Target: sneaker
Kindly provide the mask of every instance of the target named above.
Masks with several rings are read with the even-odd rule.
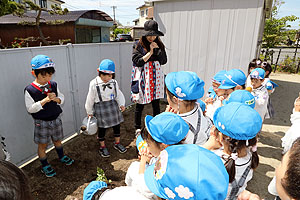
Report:
[[[42,167],[42,171],[41,169],[42,173],[43,173],[47,176],[45,177],[52,177],[56,175],[56,173],[52,167],[50,166],[52,165],[48,165],[44,167]]]
[[[114,144],[114,148],[120,152],[121,153],[125,153],[127,150],[124,146],[119,143],[118,144]]]
[[[136,139],[141,133],[141,129],[136,129],[135,135]]]
[[[61,158],[60,161],[65,164],[68,165],[72,165],[74,161],[74,160],[69,157],[65,155],[63,155],[65,156]]]
[[[104,148],[100,148],[99,150],[99,154],[103,157],[110,157],[110,154],[107,148],[106,147]]]

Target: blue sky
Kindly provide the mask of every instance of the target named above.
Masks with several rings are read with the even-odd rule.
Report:
[[[133,25],[133,20],[138,18],[139,14],[136,8],[144,4],[144,0],[64,0],[66,4],[63,4],[63,7],[67,7],[70,10],[78,10],[93,9],[97,9],[101,10],[105,12],[113,18],[113,12],[111,6],[117,6],[116,11],[116,19],[120,21],[124,25]],[[280,7],[279,14],[280,17],[287,16],[292,14],[300,17],[300,0],[285,0],[285,4]],[[293,28],[298,29],[300,28],[299,24],[300,20],[291,24]]]
[[[116,20],[118,20],[124,25],[133,25],[133,20],[138,18],[139,14],[137,9],[136,8],[144,4],[144,0],[64,0],[65,4],[62,5],[62,7],[65,7],[72,11],[73,10],[88,10],[93,9],[100,10],[105,12],[113,18],[113,11],[111,7],[112,6],[117,6],[116,11],[115,9],[116,16]]]
[[[300,0],[285,0],[285,3],[280,7],[279,12],[279,16],[282,17],[290,15],[294,15],[300,18]],[[299,22],[300,24],[300,20],[295,21],[297,22],[290,23],[293,29],[300,29]]]

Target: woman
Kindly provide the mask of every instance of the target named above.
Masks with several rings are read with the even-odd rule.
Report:
[[[153,110],[153,116],[154,116],[160,113],[159,103],[159,99],[164,97],[164,75],[161,66],[167,63],[167,57],[164,45],[161,41],[159,37],[164,35],[162,32],[158,31],[158,26],[157,22],[153,20],[150,20],[144,23],[145,34],[134,44],[132,56],[133,66],[131,81],[131,100],[136,103],[135,117],[135,121],[136,135],[140,134],[141,124],[141,118],[144,105],[151,102]]]

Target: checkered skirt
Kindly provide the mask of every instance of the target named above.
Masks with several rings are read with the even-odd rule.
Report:
[[[124,121],[122,113],[120,111],[118,104],[116,100],[112,100],[108,101],[101,101],[97,103],[94,104],[94,110],[97,121],[98,127],[105,128],[107,128],[115,126],[123,122]]]
[[[34,142],[38,144],[47,144],[51,142],[51,138],[54,141],[62,140],[63,138],[63,132],[62,121],[60,117],[57,118],[57,119],[50,121],[46,121],[38,119],[34,119]]]

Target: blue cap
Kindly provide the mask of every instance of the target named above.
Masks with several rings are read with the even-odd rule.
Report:
[[[243,72],[241,70],[237,69],[232,69],[228,71],[227,71],[225,75],[224,75],[225,77],[222,81],[220,87],[219,85],[219,89],[228,89],[233,88],[239,85],[241,86],[246,84],[245,83],[247,78]]]
[[[93,181],[84,189],[83,200],[91,200],[93,196],[97,191],[103,189],[101,188],[107,187],[107,184],[105,182],[101,181]]]
[[[109,59],[105,59],[103,60],[102,60],[99,66],[98,70],[104,73],[109,73],[107,74],[115,73],[115,65],[113,61]]]
[[[181,71],[177,72],[172,72],[168,74],[167,75],[165,79],[165,83],[168,90],[174,95],[178,98],[182,100],[195,100],[200,98],[203,97],[204,93],[204,81],[199,78],[196,73],[187,71]]]
[[[266,83],[266,86],[265,86],[267,90],[273,90],[271,89],[275,88],[279,86],[274,82],[270,80]]]
[[[222,80],[224,80],[224,76],[226,72],[226,70],[222,70],[217,73],[215,75],[212,80],[212,81],[216,83],[221,84]]]
[[[143,139],[141,135],[141,134],[137,137],[136,142],[136,146],[139,153],[142,149],[147,148],[147,146],[148,146],[146,141],[144,140]]]
[[[225,135],[237,140],[248,140],[254,138],[261,129],[262,125],[262,119],[257,111],[249,106],[242,103],[237,102],[233,102],[218,108],[215,112],[213,118],[213,122],[217,129]]]
[[[249,91],[243,90],[236,90],[231,93],[228,99],[228,100],[223,101],[224,106],[225,105],[232,102],[236,102],[243,103],[250,106],[250,107],[254,108],[255,106],[255,98]]]
[[[44,55],[38,55],[33,58],[32,57],[31,64],[33,70],[46,68],[50,67],[54,67],[56,65],[53,62],[48,56]]]
[[[189,130],[189,126],[188,125],[179,115],[169,112],[164,112],[154,117],[147,115],[145,118],[145,123],[147,130],[154,140],[161,143],[168,144],[175,144],[179,143],[182,139],[184,139],[187,134]]]
[[[265,71],[261,68],[257,68],[253,70],[252,70],[250,74],[250,78],[259,79],[264,79],[265,75]]]
[[[212,97],[213,99],[217,96],[214,90],[213,89],[212,85],[210,88],[209,86],[208,93],[208,97]]]
[[[156,163],[148,167],[145,172],[144,177],[147,186],[151,192],[164,199],[173,199],[177,200],[181,199],[210,200],[216,199],[217,200],[223,200],[226,198],[229,181],[229,177],[222,161],[216,154],[206,149],[194,144],[185,144],[183,145],[176,145],[170,146],[161,152]]]
[[[200,99],[197,100],[197,101],[199,104],[202,111],[203,113],[206,109],[206,104]]]

